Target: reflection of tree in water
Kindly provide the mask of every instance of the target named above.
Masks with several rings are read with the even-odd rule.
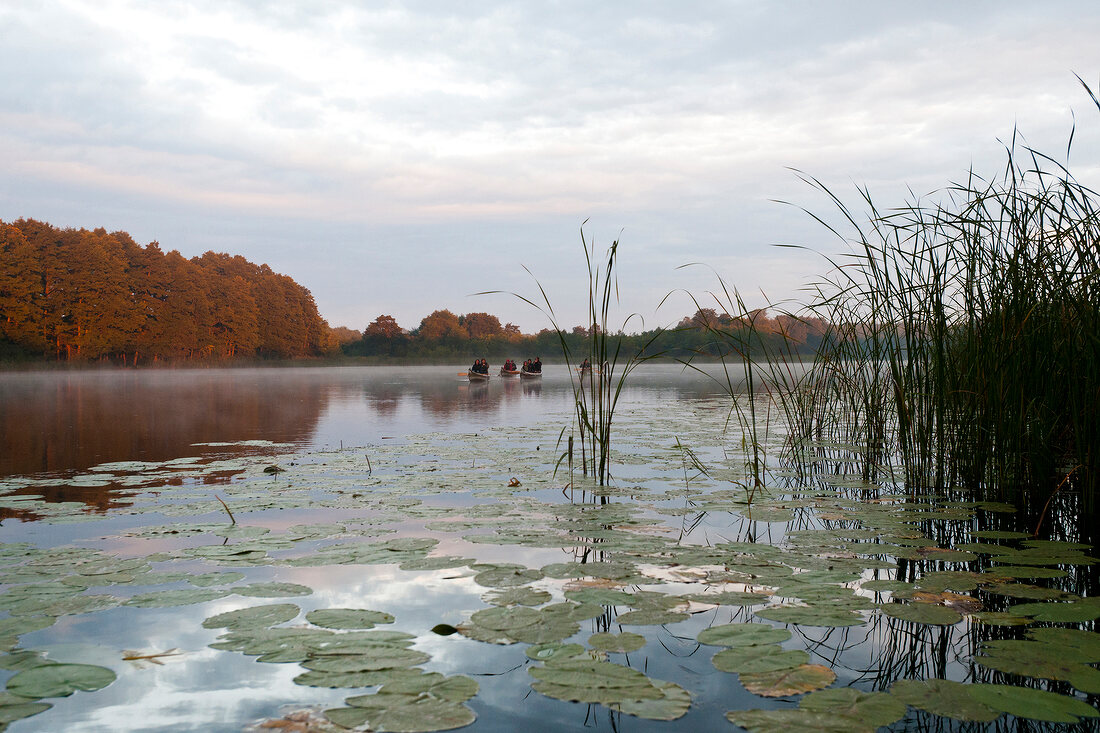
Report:
[[[0,476],[86,469],[99,464],[120,461],[160,461],[197,454],[196,443],[268,440],[279,442],[301,441],[310,438],[327,403],[329,390],[323,385],[304,380],[271,377],[249,370],[237,372],[189,372],[158,375],[94,374],[50,375],[0,384],[0,404],[5,415],[0,423]]]

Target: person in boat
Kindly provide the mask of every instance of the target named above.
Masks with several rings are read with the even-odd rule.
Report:
[[[585,358],[580,365],[580,369],[583,371],[591,370],[591,364],[589,359]]]
[[[530,370],[534,372],[541,373],[542,366],[540,357],[536,357],[534,361],[531,364],[531,368]]]
[[[481,364],[480,373],[488,375],[489,371],[489,366],[487,360],[481,358],[480,363]]]

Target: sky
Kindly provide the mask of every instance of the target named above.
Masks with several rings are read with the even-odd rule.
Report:
[[[1062,158],[1075,125],[1070,169],[1085,183],[1100,184],[1100,115],[1075,75],[1100,88],[1100,4],[1092,2],[964,2],[618,2],[350,2],[342,0],[3,0],[0,4],[0,221],[33,218],[62,227],[116,229],[190,257],[214,249],[266,264],[309,288],[328,323],[360,330],[382,313],[413,329],[431,310],[488,311],[530,333],[550,325],[546,316],[511,293],[539,301],[544,290],[562,327],[586,322],[588,281],[581,232],[599,257],[618,239],[618,304],[611,327],[629,320],[628,332],[674,322],[711,301],[723,281],[754,306],[803,297],[805,286],[828,271],[824,257],[843,245],[805,210],[829,219],[835,211],[825,195],[802,180],[810,175],[856,207],[863,187],[883,209],[930,197],[971,170],[993,177],[1004,167],[1004,145],[1016,132],[1037,149]]]

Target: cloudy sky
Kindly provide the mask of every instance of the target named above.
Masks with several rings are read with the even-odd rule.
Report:
[[[648,325],[676,320],[694,307],[683,294],[654,311],[666,292],[684,290],[705,298],[719,274],[752,300],[788,298],[824,267],[815,256],[773,246],[791,242],[830,252],[837,248],[821,227],[782,200],[825,213],[830,205],[790,170],[803,170],[847,197],[866,185],[882,206],[901,204],[908,190],[927,195],[973,168],[993,176],[1004,162],[1002,144],[1017,127],[1034,147],[1062,156],[1076,114],[1073,169],[1087,183],[1100,179],[1100,116],[1073,73],[1096,86],[1100,79],[1100,5],[1090,2],[957,2],[906,4],[874,2],[506,2],[290,0],[3,0],[0,4],[0,220],[35,218],[60,226],[117,229],[192,257],[210,249],[238,254],[289,275],[310,289],[328,322],[360,329],[383,312],[410,329],[435,308],[492,312],[530,332],[547,325],[541,315],[510,296],[471,296],[490,289],[537,295],[536,275],[565,325],[583,322],[587,279],[580,242],[581,225],[600,251],[619,237],[623,312],[639,312]]]

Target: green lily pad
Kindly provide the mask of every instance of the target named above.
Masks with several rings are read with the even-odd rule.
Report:
[[[663,698],[663,694],[656,688],[644,674],[628,667],[584,658],[556,660],[554,664],[541,667],[532,667],[527,671],[539,681],[531,684],[535,690],[550,697],[577,702],[619,703],[626,701]]]
[[[601,632],[592,635],[587,642],[593,648],[605,652],[624,653],[638,650],[646,644],[646,638],[642,635],[626,632],[619,634]]]
[[[1091,693],[1100,693],[1100,671],[1084,662],[1092,657],[1086,652],[1069,647],[1032,641],[999,640],[983,643],[983,655],[975,656],[974,661],[979,665],[1003,672],[1030,677],[1066,681],[1082,692]]]
[[[976,698],[972,693],[975,686],[943,679],[931,679],[927,680],[899,680],[892,685],[890,693],[904,703],[933,714],[965,721],[989,722],[999,717],[999,712]]]
[[[325,714],[333,723],[352,728],[368,724],[374,730],[398,733],[424,733],[459,728],[472,724],[476,719],[476,714],[464,705],[426,696],[422,696],[404,704],[377,709],[351,707],[326,710]]]
[[[748,691],[764,697],[784,697],[803,693],[828,687],[837,679],[835,673],[827,667],[815,664],[805,664],[797,667],[767,672],[741,673],[739,679]]]
[[[837,627],[855,626],[865,624],[866,620],[859,614],[853,611],[825,605],[816,606],[778,606],[762,609],[754,612],[758,617],[783,623],[810,626]]]
[[[1100,604],[1094,604],[1083,602],[1050,602],[1046,603],[1032,603],[1020,604],[1010,607],[1008,612],[1014,615],[1028,617],[1038,621],[1061,623],[1083,623],[1100,618]]]
[[[697,641],[703,644],[730,647],[750,646],[765,644],[781,643],[791,638],[792,634],[789,630],[776,628],[765,624],[751,623],[736,623],[710,627],[700,632],[697,636]]]
[[[926,603],[891,603],[879,607],[883,614],[901,620],[928,625],[953,625],[962,620],[961,615],[955,610],[942,606]]]
[[[8,692],[22,697],[34,699],[69,696],[76,691],[93,691],[102,689],[116,680],[115,672],[107,668],[93,665],[56,663],[35,667],[18,673],[8,680],[7,685]]]
[[[663,696],[657,699],[626,700],[607,705],[613,710],[644,719],[669,721],[678,719],[687,713],[691,705],[691,695],[683,688],[671,682],[659,681],[654,681],[653,685]]]
[[[744,646],[725,649],[714,655],[712,662],[715,667],[723,672],[738,673],[770,672],[798,667],[808,663],[810,659],[809,654],[802,650],[786,650],[774,645],[758,645],[754,646]]]
[[[127,600],[124,605],[147,608],[158,607],[171,607],[203,603],[218,599],[229,595],[230,591],[225,589],[207,588],[198,588],[194,589],[165,590],[136,595]]]
[[[0,726],[5,726],[9,723],[36,715],[52,707],[51,703],[35,702],[31,702],[24,700],[22,702],[8,701],[0,701]]]
[[[299,607],[293,604],[275,604],[269,605],[250,607],[222,613],[208,618],[202,622],[202,627],[210,629],[218,628],[243,629],[261,627],[268,627],[291,620],[297,616],[300,611]]]
[[[228,589],[234,594],[249,597],[272,598],[305,596],[313,593],[312,589],[304,585],[286,582],[257,582],[242,586],[234,586]]]
[[[395,619],[392,615],[384,612],[362,609],[333,608],[335,609],[317,609],[306,614],[306,620],[314,625],[331,629],[371,629],[377,624],[386,624],[393,623]]]
[[[527,648],[525,654],[530,659],[547,663],[562,659],[577,657],[585,652],[585,648],[579,644],[572,643],[568,644],[557,642],[550,642],[546,643],[535,644]]]
[[[972,697],[993,709],[1008,713],[1017,717],[1048,722],[1067,723],[1077,723],[1079,718],[1091,718],[1100,717],[1100,713],[1092,706],[1079,699],[1043,690],[1003,685],[987,684],[970,684]]]
[[[857,720],[828,713],[821,713],[802,709],[792,710],[740,710],[727,712],[726,717],[730,722],[743,728],[752,733],[791,733],[791,731],[803,731],[807,733],[875,733],[878,727],[865,724]]]
[[[822,714],[829,714],[860,721],[861,724],[876,727],[887,726],[905,717],[907,704],[886,693],[878,692],[864,692],[851,687],[843,687],[812,692],[799,702],[799,709]]]

